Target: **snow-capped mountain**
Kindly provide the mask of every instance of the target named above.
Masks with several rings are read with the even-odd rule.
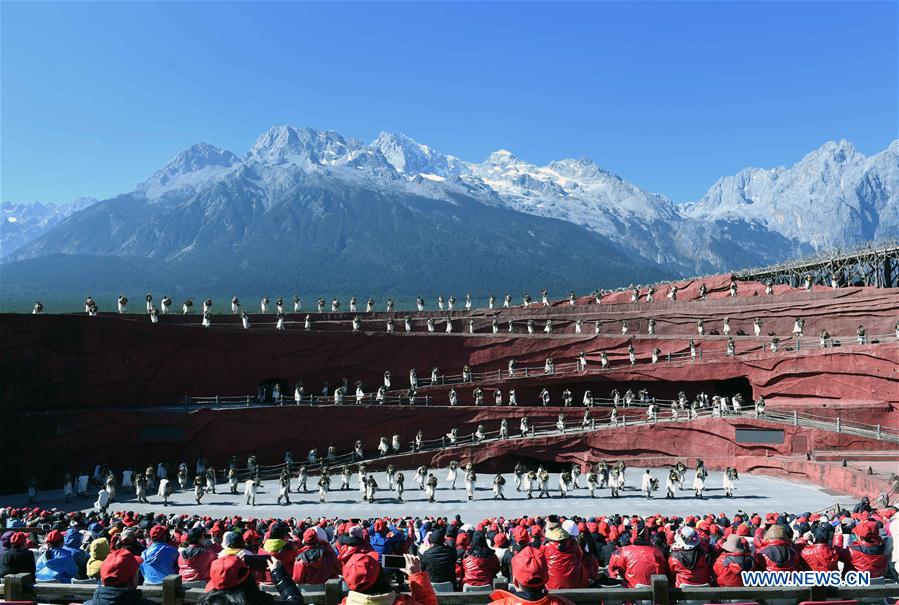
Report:
[[[897,236],[899,232],[899,140],[893,141],[886,150],[871,156],[862,155],[849,141],[828,142],[789,168],[781,166],[772,169],[746,168],[735,175],[722,178],[714,184],[702,199],[686,208],[686,217],[711,220],[739,218],[756,222],[788,238],[820,249]]]
[[[3,202],[0,206],[0,258],[35,239],[56,225],[65,217],[98,201],[93,198],[83,197],[64,204],[47,204],[39,202],[29,203],[21,203]]]
[[[683,207],[626,181],[587,159],[562,159],[539,167],[500,149],[481,163],[461,161],[401,134],[382,133],[369,144],[332,132],[278,125],[262,134],[243,157],[201,142],[179,154],[130,193],[92,205],[60,221],[58,225],[6,257],[14,262],[63,254],[70,258],[92,255],[128,260],[139,270],[184,283],[202,279],[211,284],[310,281],[322,285],[375,284],[412,290],[435,281],[462,284],[474,279],[513,284],[544,280],[581,290],[772,263],[823,245],[836,245],[897,233],[898,143],[867,159],[846,143],[828,143],[790,169],[749,169],[720,180],[701,201]]]

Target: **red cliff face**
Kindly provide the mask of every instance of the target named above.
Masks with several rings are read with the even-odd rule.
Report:
[[[184,396],[253,395],[262,381],[304,382],[307,393],[319,393],[325,380],[332,385],[362,381],[368,393],[377,389],[387,368],[392,371],[394,388],[407,389],[409,368],[425,379],[435,365],[445,374],[459,374],[464,364],[487,377],[477,379],[491,405],[494,389],[516,388],[520,405],[536,405],[538,392],[546,386],[557,403],[563,388],[570,388],[578,404],[585,388],[604,398],[612,389],[647,388],[651,395],[671,399],[682,389],[691,398],[700,391],[767,398],[770,406],[893,426],[899,423],[899,348],[894,331],[899,315],[899,290],[864,288],[789,290],[766,296],[762,285],[740,282],[737,298],[727,296],[728,277],[707,278],[708,299],[696,301],[699,282],[681,283],[677,301],[667,300],[665,287],[655,293],[656,303],[629,303],[630,293],[611,294],[598,306],[589,298],[526,309],[454,311],[454,334],[444,334],[446,312],[396,312],[396,334],[386,334],[387,313],[361,314],[363,333],[351,333],[352,314],[312,314],[313,331],[303,330],[303,314],[289,314],[285,331],[274,330],[275,316],[252,315],[252,328],[244,331],[237,316],[215,314],[211,328],[201,328],[199,315],[166,315],[153,325],[145,315],[0,315],[0,360],[3,425],[16,427],[12,456],[4,456],[2,485],[18,487],[21,460],[42,464],[53,479],[72,466],[114,460],[145,462],[148,456],[194,457],[201,452],[210,457],[254,450],[280,459],[287,448],[297,453],[331,444],[346,451],[358,437],[369,442],[384,434],[400,433],[409,439],[417,428],[436,433],[514,414],[505,410],[471,408],[473,384],[457,389],[462,408],[437,407],[400,411],[394,408],[274,408],[192,413],[147,409],[178,405]],[[559,367],[572,362],[582,350],[588,358],[588,372],[561,371],[553,376],[503,378],[510,358],[520,366],[541,367],[549,355]],[[179,426],[180,437],[168,444],[156,445],[139,429],[147,425]],[[665,454],[700,434],[684,427],[670,441]],[[728,317],[737,355],[724,356],[727,338],[721,334],[724,317]],[[448,387],[421,388],[437,404],[446,404]],[[804,338],[798,350],[791,334],[795,318],[805,319]],[[815,340],[825,329],[840,345],[822,350]],[[855,345],[858,325],[882,343]],[[635,437],[614,447],[634,451],[644,447]],[[587,440],[573,447],[586,454],[599,446]],[[402,317],[412,317],[415,332],[403,334]],[[771,354],[769,333],[779,336],[781,350]],[[627,353],[629,343],[635,347],[639,363],[631,367]],[[610,370],[598,368],[602,351],[610,358]],[[753,337],[753,319],[762,319],[761,337]],[[697,345],[698,359],[689,360],[689,339]],[[426,318],[434,318],[437,334],[427,334]],[[652,349],[661,349],[661,362],[649,363]],[[553,319],[552,335],[542,333],[547,317]],[[528,319],[535,321],[535,335],[525,334]],[[704,320],[705,336],[697,335],[697,320]],[[655,320],[655,336],[647,335],[649,319]],[[575,320],[582,319],[582,334],[575,335]],[[629,334],[621,335],[621,321],[628,321]],[[492,320],[499,321],[500,334],[492,334]],[[467,334],[469,317],[474,321],[475,334]],[[515,321],[515,334],[507,333],[508,321]],[[594,321],[601,322],[601,334],[594,334]],[[247,442],[247,433],[265,436]],[[550,447],[538,455],[551,456]]]

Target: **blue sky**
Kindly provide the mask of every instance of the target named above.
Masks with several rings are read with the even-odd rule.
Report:
[[[537,164],[564,157],[587,156],[638,185],[680,201],[699,198],[717,177],[746,167],[791,164],[829,139],[848,138],[865,154],[880,151],[897,135],[897,2],[626,3],[246,3],[3,3],[0,7],[0,200],[62,202],[84,195],[106,197],[130,190],[183,148],[202,140],[243,155],[258,135],[275,123],[335,130],[368,141],[381,130],[400,131],[443,152],[478,161],[500,147]]]

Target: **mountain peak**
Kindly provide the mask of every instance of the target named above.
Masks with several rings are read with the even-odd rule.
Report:
[[[405,134],[381,132],[377,138],[371,143],[370,147],[379,151],[398,172],[412,178],[419,174],[430,174],[446,177],[458,175],[464,171],[464,165],[457,158],[439,153],[428,146],[419,143]]]
[[[361,146],[357,141],[348,140],[335,131],[321,131],[306,127],[302,128],[286,125],[271,127],[258,138],[250,150],[248,157],[262,161],[275,163],[330,164],[347,155],[351,151]]]
[[[137,188],[150,198],[157,197],[169,191],[185,187],[192,187],[226,171],[234,165],[240,163],[240,159],[230,151],[223,150],[204,142],[199,142],[179,153]]]
[[[210,166],[216,166],[229,167],[240,160],[231,151],[223,150],[204,142],[198,142],[179,153],[163,167],[162,171],[171,176],[177,174],[184,174],[197,171]]]

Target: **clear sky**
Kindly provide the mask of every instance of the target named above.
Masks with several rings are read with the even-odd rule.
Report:
[[[897,135],[897,2],[456,3],[85,3],[0,3],[0,200],[64,202],[79,196],[106,197],[130,190],[179,151],[201,140],[243,155],[258,135],[276,123],[330,129],[368,141],[382,130],[402,132],[443,152],[478,162],[500,147],[534,163],[584,155],[644,188],[684,201],[699,198],[718,177],[751,165],[767,167],[794,162],[829,139],[847,138],[866,154],[880,151]]]

